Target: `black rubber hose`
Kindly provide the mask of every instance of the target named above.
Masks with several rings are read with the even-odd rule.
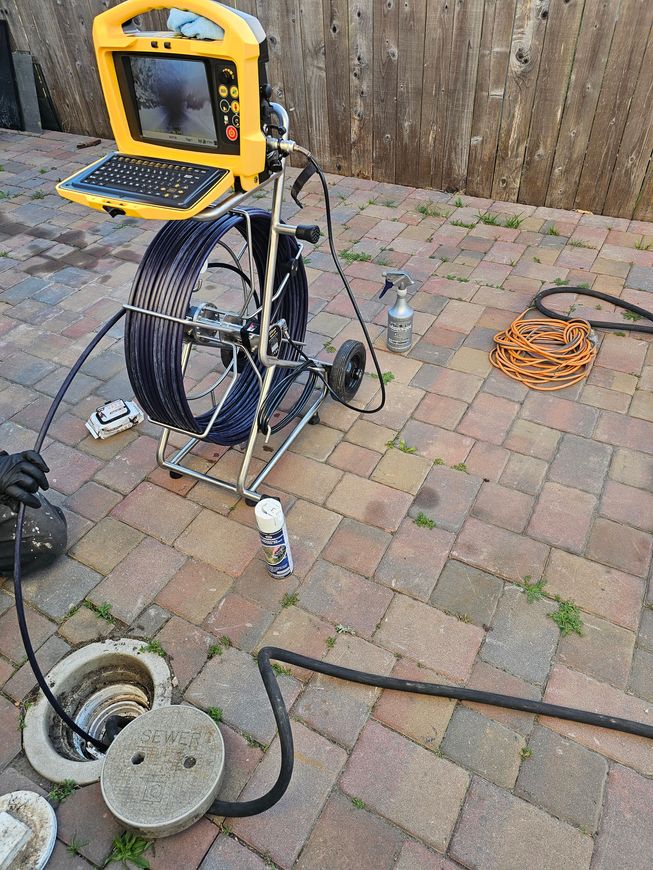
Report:
[[[569,293],[596,298],[622,308],[650,321],[651,325],[640,324],[633,321],[604,321],[583,319],[594,328],[635,331],[653,334],[653,312],[609,294],[587,288],[572,286],[561,287],[546,288],[538,292],[533,301],[534,306],[544,315],[555,319],[567,321],[578,320],[573,315],[560,313],[546,307],[542,301],[546,297]]]
[[[24,504],[20,503],[17,515],[14,554],[14,589],[17,620],[22,640],[28,660],[39,686],[50,704],[59,717],[79,736],[104,752],[108,748],[105,744],[88,734],[68,715],[52,692],[38,664],[28,629],[22,592],[21,553],[25,508]],[[41,450],[48,430],[65,394],[81,367],[102,339],[126,312],[121,308],[111,319],[104,324],[84,350],[67,375],[52,402],[38,434],[34,448],[37,452]]]
[[[653,739],[653,726],[621,718],[539,701],[448,685],[413,681],[368,673],[340,666],[275,647],[263,647],[258,654],[258,666],[272,709],[278,729],[281,755],[280,773],[272,788],[259,798],[243,802],[215,800],[208,811],[212,814],[231,817],[253,816],[269,809],[282,797],[291,781],[294,764],[294,749],[290,720],[271,661],[275,660],[339,679],[380,688],[472,702],[558,718],[619,731]]]
[[[361,409],[347,402],[337,395],[328,383],[328,379],[316,372],[317,376],[322,380],[331,396],[346,408],[365,414],[375,414],[384,407],[386,400],[385,382],[373,343],[354,294],[340,263],[334,244],[332,220],[328,183],[323,171],[311,154],[307,159],[313,165],[321,183],[325,205],[325,211],[329,249],[338,274],[341,279],[362,331],[373,361],[380,386],[381,395],[379,403],[375,407]],[[299,347],[298,351],[303,358],[308,359],[305,353]]]

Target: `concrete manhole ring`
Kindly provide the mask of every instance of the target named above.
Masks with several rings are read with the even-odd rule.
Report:
[[[134,718],[149,710],[167,706],[171,703],[172,682],[169,668],[161,656],[143,651],[144,641],[127,638],[88,645],[72,653],[56,665],[46,676],[50,688],[69,715],[92,736],[103,739],[106,721],[113,715]],[[99,780],[104,760],[101,754],[89,747],[58,718],[43,695],[39,693],[37,702],[27,710],[23,735],[25,752],[32,767],[43,776],[54,782],[70,779],[81,785]]]

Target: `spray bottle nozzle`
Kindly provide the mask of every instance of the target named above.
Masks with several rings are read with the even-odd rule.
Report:
[[[399,295],[405,296],[407,288],[413,285],[414,281],[406,271],[387,271],[381,274],[385,279],[385,283],[379,297],[381,299],[390,288],[395,287]]]

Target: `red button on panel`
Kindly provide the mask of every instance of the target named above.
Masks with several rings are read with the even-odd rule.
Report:
[[[229,125],[226,129],[226,135],[229,140],[234,141],[238,138],[238,130],[233,125]]]

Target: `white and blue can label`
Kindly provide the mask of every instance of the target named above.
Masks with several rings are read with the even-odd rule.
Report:
[[[269,573],[274,577],[286,577],[293,573],[293,562],[289,539],[282,507],[277,500],[270,498],[264,498],[255,506],[255,513],[260,539]]]

